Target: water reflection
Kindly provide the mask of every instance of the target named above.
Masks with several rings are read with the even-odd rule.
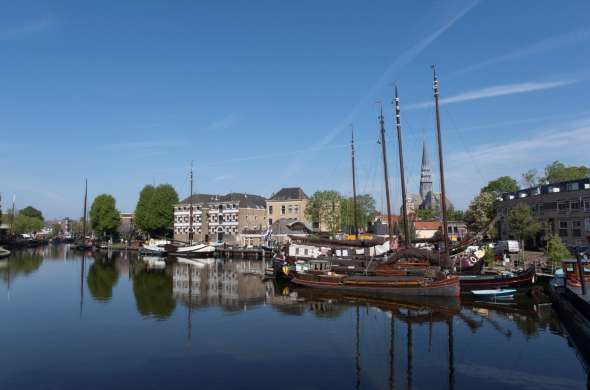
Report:
[[[0,270],[0,280],[5,282],[21,277],[18,297],[0,303],[5,320],[0,326],[16,335],[23,323],[29,327],[16,342],[5,345],[5,351],[14,356],[22,348],[44,345],[46,328],[55,333],[65,361],[85,360],[104,364],[105,356],[115,355],[109,370],[125,372],[116,383],[147,387],[166,382],[180,388],[195,386],[195,374],[211,387],[260,387],[261,376],[286,388],[466,388],[583,388],[586,379],[572,348],[568,347],[564,330],[547,302],[525,299],[510,304],[446,299],[383,299],[302,288],[264,278],[265,263],[258,261],[207,259],[179,259],[160,268],[139,259],[132,253],[107,252],[84,256],[61,246],[37,251],[16,251]],[[85,371],[83,377],[111,388],[103,372]],[[43,313],[48,323],[36,325],[28,315],[52,307]],[[3,359],[0,355],[0,366],[16,369],[19,358]],[[7,377],[0,372],[0,388],[18,388]],[[54,352],[52,348],[42,348],[37,352],[44,362]],[[30,388],[39,387],[34,378],[54,379],[29,374]],[[23,357],[21,367],[40,366]],[[106,318],[114,307],[121,309],[116,316]],[[67,316],[63,319],[50,314],[59,310]],[[89,344],[94,346],[83,351],[74,346]],[[134,329],[121,335],[111,329]],[[78,288],[81,320],[77,319]],[[192,322],[198,322],[199,330],[193,334]],[[158,339],[158,350],[148,341]],[[140,361],[146,368],[127,363]],[[84,303],[84,294],[92,297]],[[32,275],[44,276],[25,280]],[[290,375],[302,371],[306,375]],[[40,296],[39,291],[51,292]]]

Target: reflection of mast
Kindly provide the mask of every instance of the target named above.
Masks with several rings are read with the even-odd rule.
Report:
[[[412,389],[412,365],[413,353],[412,348],[413,350],[412,341],[412,326],[410,321],[407,322],[407,385],[407,389]]]
[[[449,384],[449,389],[452,390],[454,389],[455,380],[454,363],[454,346],[453,323],[453,319],[451,318],[447,320],[448,332],[448,357],[449,361],[448,364],[449,376],[448,380]]]
[[[390,368],[390,372],[389,381],[390,389],[395,389],[395,318],[392,311],[391,315],[390,330],[390,344],[389,348]]]
[[[356,380],[355,389],[360,389],[361,366],[360,365],[360,318],[359,307],[357,303],[356,310],[356,353],[355,357],[356,363]]]
[[[83,215],[83,231],[82,240],[83,250],[85,249],[86,237],[86,233],[87,213],[87,179],[85,179],[85,193],[84,198]]]
[[[83,251],[82,256],[81,266],[80,275],[80,312],[79,310],[80,319],[82,318],[83,302],[83,288],[84,284],[83,283],[84,279],[85,267],[85,256]]]
[[[189,274],[189,287],[188,308],[188,341],[190,344],[191,338],[192,326],[191,322],[192,300],[192,271],[190,265],[187,265],[188,270]]]

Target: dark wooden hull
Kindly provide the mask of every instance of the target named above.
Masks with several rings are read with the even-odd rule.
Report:
[[[482,289],[513,288],[529,288],[534,284],[535,272],[534,268],[529,268],[529,269],[513,276],[494,275],[468,276],[460,276],[461,291],[468,291]]]
[[[399,296],[434,296],[457,297],[460,292],[459,280],[456,276],[433,281],[428,281],[424,278],[416,277],[352,277],[347,276],[333,277],[322,275],[304,274],[296,273],[289,278],[292,283],[302,286],[329,290],[349,292],[357,292],[371,294],[376,297]]]
[[[549,283],[549,291],[552,301],[552,305],[556,311],[578,351],[585,361],[586,367],[590,368],[590,313],[588,310],[588,306],[580,307],[580,302],[578,297],[574,297],[571,292],[567,288]]]

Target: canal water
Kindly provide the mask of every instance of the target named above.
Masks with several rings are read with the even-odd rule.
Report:
[[[0,260],[0,389],[174,389],[178,388],[377,389],[586,389],[587,373],[549,304],[539,301],[499,304],[461,300],[377,300],[297,288],[261,278],[265,267],[260,261],[224,260],[181,261],[163,267],[137,259],[134,254],[117,253],[82,256],[64,245],[33,250],[15,251],[8,260]]]

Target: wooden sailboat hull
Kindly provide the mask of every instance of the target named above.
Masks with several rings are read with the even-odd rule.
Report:
[[[350,277],[342,275],[334,276],[307,274],[295,273],[290,280],[293,283],[301,286],[349,292],[353,292],[370,293],[376,297],[395,296],[401,295],[410,296],[442,296],[455,297],[459,295],[460,291],[459,278],[452,276],[444,279],[433,281],[427,281],[423,278],[419,277],[362,277],[360,276]]]
[[[519,273],[513,276],[494,275],[494,276],[487,275],[475,276],[460,276],[460,285],[462,291],[493,289],[504,288],[524,288],[533,286],[535,275],[535,269],[532,267],[527,270]]]

